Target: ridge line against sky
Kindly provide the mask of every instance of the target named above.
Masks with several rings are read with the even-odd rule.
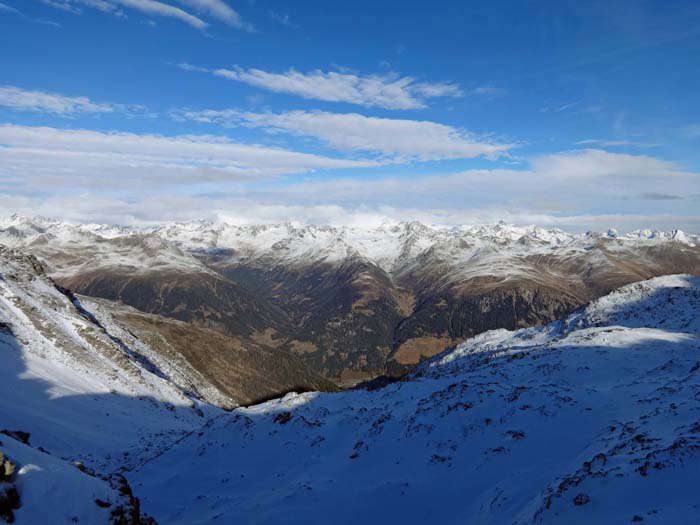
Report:
[[[681,1],[672,8],[623,1],[613,9],[603,3],[549,2],[539,10],[498,2],[490,6],[449,1],[436,5],[408,1],[400,14],[381,2],[364,5],[339,1],[322,6],[290,5],[278,1],[172,0],[3,0],[0,4],[0,44],[14,52],[0,58],[0,205],[3,210],[55,215],[56,209],[76,220],[106,222],[120,216],[133,223],[220,216],[349,224],[420,218],[433,223],[490,222],[495,220],[589,229],[679,228],[700,233],[700,106],[696,102],[700,76],[690,57],[700,50],[700,35],[691,28],[700,21],[700,5]],[[97,50],[83,46],[98,34],[104,44]],[[544,72],[540,78],[525,73],[524,68]],[[415,26],[428,15],[433,25]]]

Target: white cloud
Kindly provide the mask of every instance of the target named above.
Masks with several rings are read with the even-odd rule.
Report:
[[[474,95],[481,95],[494,97],[498,96],[502,96],[507,94],[507,90],[496,86],[484,85],[486,86],[480,86],[470,90],[468,93]]]
[[[197,29],[203,30],[208,27],[208,23],[200,17],[171,4],[157,0],[40,0],[45,4],[55,8],[78,14],[82,13],[78,6],[83,5],[118,16],[126,16],[123,9],[132,9],[153,16],[159,16],[177,19]],[[231,26],[248,31],[254,31],[253,25],[243,21],[238,13],[222,0],[176,0],[181,5],[221,21]]]
[[[406,169],[388,176],[386,168],[375,172],[311,175],[313,171],[377,167],[382,161],[335,158],[255,145],[241,144],[219,136],[167,136],[0,125],[0,207],[7,212],[64,216],[78,221],[137,222],[223,217],[250,222],[271,222],[286,220],[321,223],[363,225],[410,219],[439,224],[504,221],[566,227],[575,230],[616,228],[679,228],[700,233],[700,217],[697,211],[697,190],[700,175],[660,159],[642,155],[622,155],[599,150],[574,151],[535,157],[525,169],[473,169],[451,174],[419,174]]]
[[[433,160],[457,158],[495,157],[507,151],[512,145],[492,142],[461,129],[428,121],[369,117],[354,113],[348,114],[339,114],[319,111],[313,112],[296,111],[284,113],[255,113],[232,110],[206,110],[202,111],[187,111],[176,113],[176,117],[202,122],[214,122],[229,126],[259,127],[271,131],[282,131],[298,135],[313,137],[334,148],[347,151],[368,151],[403,159]]]
[[[174,18],[182,21],[200,30],[207,27],[207,23],[201,19],[181,9],[165,3],[154,0],[111,0],[117,4],[143,12],[148,14]]]
[[[20,111],[29,111],[67,115],[78,113],[109,113],[118,110],[126,110],[126,106],[113,104],[97,103],[86,97],[70,97],[48,92],[33,90],[27,90],[13,86],[0,86],[0,106]]]
[[[272,10],[268,8],[267,13],[270,18],[276,22],[280,23],[282,25],[295,29],[299,29],[299,26],[291,21],[289,14],[282,14]]]
[[[72,4],[67,1],[51,0],[41,0],[41,2],[47,5],[55,8],[61,10],[75,14],[80,14],[81,10]]]
[[[249,31],[254,29],[252,25],[244,22],[238,13],[222,0],[175,0],[182,4],[191,8],[195,9],[199,12],[204,12],[232,26]]]
[[[104,12],[113,14],[116,16],[122,17],[125,16],[124,12],[113,3],[112,4],[112,0],[64,0],[65,2],[69,2],[80,3],[99,10]]]
[[[57,28],[63,27],[58,23],[54,21],[42,19],[31,19],[32,22],[41,24]]]
[[[20,12],[15,8],[6,4],[2,3],[0,3],[0,12],[5,11],[3,12],[18,13]]]
[[[572,109],[580,105],[580,102],[572,102],[561,105],[555,106],[548,106],[540,108],[538,112],[545,113],[558,113]]]
[[[670,177],[689,174],[674,163],[643,155],[634,155],[611,153],[603,150],[585,149],[543,156],[535,158],[532,163],[535,171],[543,175],[569,179],[577,178],[608,177],[642,178],[657,176]]]
[[[345,72],[327,72],[316,70],[304,73],[291,69],[282,73],[275,73],[252,68],[248,69],[235,67],[231,69],[215,69],[212,74],[231,80],[245,83],[252,86],[280,93],[294,94],[307,99],[348,103],[366,106],[372,106],[390,109],[412,109],[425,108],[425,98],[444,97],[455,97],[463,95],[457,84],[416,82],[413,77],[401,77],[395,74],[377,75],[362,75]]]
[[[173,65],[185,71],[192,72],[190,71],[200,72],[204,72],[206,73],[211,72],[207,69],[202,67],[196,66],[186,62],[181,62]]]
[[[310,172],[315,170],[372,167],[378,164],[372,161],[339,159],[261,146],[235,143],[223,137],[209,136],[167,136],[127,133],[107,133],[85,130],[67,130],[45,127],[2,125],[0,129],[0,180],[7,185],[8,179],[23,180],[38,191],[53,183],[67,189],[74,187],[104,187],[134,193],[138,187],[150,185],[175,188],[180,184],[262,178],[284,174]]]
[[[662,146],[658,143],[641,142],[637,141],[621,140],[599,139],[587,139],[578,141],[574,144],[579,145],[593,145],[603,147],[613,147],[628,146],[642,148],[652,148]]]
[[[466,224],[492,223],[501,220],[518,225],[536,224],[545,227],[559,227],[571,232],[581,232],[589,230],[604,231],[612,227],[624,232],[642,228],[654,228],[664,230],[683,229],[689,232],[700,232],[700,216],[669,213],[650,214],[638,213],[627,214],[617,213],[552,214],[505,207],[471,208],[377,206],[307,205],[253,202],[247,198],[225,196],[158,194],[145,194],[134,200],[85,191],[69,195],[50,195],[43,198],[34,198],[0,193],[0,209],[25,215],[42,215],[80,222],[144,225],[176,220],[217,219],[237,224],[277,223],[290,220],[311,224],[357,227],[375,227],[407,220],[417,220],[427,224],[447,226]]]
[[[412,90],[414,93],[427,98],[446,97],[460,97],[464,95],[459,85],[451,83],[417,83],[412,86]]]

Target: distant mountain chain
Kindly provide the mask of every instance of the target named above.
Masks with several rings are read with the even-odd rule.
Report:
[[[254,406],[229,411],[246,391],[240,386],[257,365],[269,367],[253,383],[286,368],[274,360],[282,353],[290,359],[302,355],[284,350],[269,332],[238,340],[239,348],[217,323],[193,316],[191,323],[146,312],[108,300],[77,295],[52,281],[36,257],[4,246],[0,251],[0,431],[0,520],[9,514],[19,523],[153,524],[190,524],[229,523],[315,523],[401,522],[545,524],[607,522],[691,523],[698,513],[695,480],[700,464],[700,422],[696,408],[700,392],[700,276],[665,276],[625,286],[548,325],[510,331],[499,328],[477,335],[425,361],[403,378],[336,393],[294,393]],[[273,361],[238,363],[255,350],[253,344]],[[115,252],[94,240],[85,262],[101,250],[113,257]],[[138,258],[155,245],[138,241],[130,256]],[[674,255],[681,245],[694,252],[691,245],[667,240]],[[45,243],[26,243],[31,252]],[[165,251],[179,249],[164,240]],[[219,278],[215,269],[200,273]]]
[[[700,272],[700,237],[679,231],[666,232],[642,230],[622,235],[613,230],[603,233],[570,234],[557,229],[517,227],[503,223],[443,228],[412,222],[367,229],[304,225],[292,223],[241,226],[201,221],[137,228],[90,224],[75,225],[56,220],[12,216],[0,220],[0,243],[38,256],[53,280],[77,293],[120,302],[146,314],[182,321],[235,340],[240,349],[290,361],[269,367],[309,371],[343,386],[383,375],[401,375],[425,359],[478,333],[499,328],[512,329],[551,322],[620,286],[660,275]],[[321,380],[292,370],[277,390],[272,382],[267,390],[283,391],[290,385],[318,388]],[[249,393],[242,399],[259,399],[264,393]]]
[[[113,239],[136,235],[155,235],[187,251],[222,249],[234,250],[247,257],[275,256],[280,259],[323,260],[333,262],[355,255],[368,259],[388,271],[394,270],[407,259],[434,245],[455,244],[458,240],[482,245],[490,243],[503,244],[518,242],[523,246],[535,241],[552,246],[590,243],[600,239],[615,239],[626,242],[672,240],[691,246],[700,245],[700,236],[676,230],[670,232],[646,229],[623,234],[612,228],[604,233],[571,234],[558,229],[545,229],[537,226],[519,227],[502,222],[492,224],[445,227],[429,226],[416,221],[372,228],[360,228],[308,225],[292,222],[252,225],[235,225],[224,222],[192,221],[145,227],[133,227],[102,224],[74,224],[55,219],[13,215],[0,218],[3,244],[10,245],[38,241],[45,235],[47,239],[59,242],[87,242],[92,238]]]

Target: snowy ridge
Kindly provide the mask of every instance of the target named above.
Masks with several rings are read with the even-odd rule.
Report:
[[[597,243],[605,240],[613,248],[649,245],[673,241],[689,247],[700,246],[700,237],[677,230],[669,232],[640,230],[623,235],[614,230],[603,233],[570,234],[558,229],[546,229],[536,226],[518,227],[501,222],[493,224],[450,227],[429,226],[416,222],[407,222],[368,229],[307,225],[289,222],[277,224],[249,225],[234,225],[223,222],[195,221],[143,228],[137,228],[92,224],[72,224],[44,218],[28,218],[14,215],[0,220],[0,243],[13,247],[27,247],[35,254],[55,257],[55,250],[61,250],[63,256],[56,272],[67,275],[104,267],[125,267],[135,271],[158,269],[168,270],[207,271],[192,255],[221,250],[232,251],[231,262],[244,261],[288,265],[315,262],[339,263],[350,257],[363,257],[389,272],[404,270],[427,256],[437,257],[454,265],[464,264],[478,257],[485,268],[492,265],[494,258],[519,257],[535,254],[581,254]],[[490,252],[494,257],[482,257]]]
[[[591,233],[576,235],[557,229],[544,229],[536,226],[518,227],[502,223],[445,228],[428,226],[417,222],[407,222],[396,225],[367,229],[296,225],[292,223],[246,226],[236,226],[224,223],[176,223],[153,229],[154,233],[188,250],[232,249],[241,259],[269,257],[300,261],[317,260],[336,262],[354,254],[368,259],[388,271],[435,248],[451,256],[470,255],[478,248],[506,249],[514,254],[541,253],[568,248],[581,250],[602,239],[613,239],[623,244],[635,244],[646,242],[676,241],[691,246],[700,245],[700,237],[680,232],[637,231],[623,236],[611,231],[605,234]]]
[[[700,276],[671,275],[627,285],[599,299],[593,301],[564,319],[542,327],[535,327],[512,332],[505,330],[493,330],[477,336],[425,364],[416,374],[420,375],[425,373],[444,374],[446,365],[450,363],[452,367],[459,364],[461,368],[473,366],[472,362],[468,360],[460,364],[461,358],[510,355],[523,347],[529,349],[535,344],[551,345],[555,341],[563,340],[576,333],[596,333],[596,327],[609,332],[611,328],[619,328],[622,332],[635,328],[668,332],[700,334]]]
[[[79,458],[92,467],[104,469],[128,468],[142,460],[144,444],[157,448],[187,431],[202,418],[198,404],[168,376],[173,370],[165,365],[161,369],[149,359],[155,357],[145,346],[125,337],[125,330],[103,312],[99,314],[100,321],[85,309],[85,304],[61,291],[45,276],[36,259],[5,248],[0,248],[0,346],[4,364],[0,371],[0,411],[4,427],[30,432],[34,445],[43,447],[59,457]]]
[[[184,253],[174,245],[151,233],[139,231],[128,228],[89,224],[85,225],[76,225],[41,218],[35,219],[13,216],[0,221],[0,244],[13,248],[20,248],[30,252],[49,264],[49,271],[53,277],[69,276],[104,269],[120,269],[135,274],[151,271],[179,271],[199,273],[212,273],[193,256]]]
[[[700,387],[700,277],[670,276],[628,286],[580,310],[567,319],[543,327],[485,333],[430,361],[406,379],[374,391],[353,391],[336,394],[294,394],[258,406],[236,410],[131,474],[131,480],[139,484],[146,510],[167,523],[239,522],[244,523],[325,523],[330,515],[337,524],[362,522],[512,524],[549,523],[689,523],[696,518],[699,506],[693,482],[700,467],[700,421],[697,410]]]

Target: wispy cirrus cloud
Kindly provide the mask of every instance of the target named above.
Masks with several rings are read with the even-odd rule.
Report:
[[[472,95],[481,95],[490,97],[505,96],[508,92],[505,88],[501,88],[496,86],[488,85],[483,86],[479,86],[475,88],[469,90],[468,93]]]
[[[75,5],[71,3],[66,0],[39,0],[44,4],[54,8],[75,14],[81,14],[82,10]]]
[[[200,30],[205,28],[209,25],[200,18],[189,13],[177,7],[155,0],[111,0],[106,3],[112,3],[116,8],[120,6],[137,10],[146,14],[167,17],[177,19],[192,26],[193,27]],[[87,0],[91,3],[95,0]]]
[[[301,27],[290,20],[290,16],[287,14],[283,14],[273,10],[269,9],[268,8],[267,13],[270,19],[284,26],[289,27],[293,29],[298,29]]]
[[[541,113],[559,113],[570,110],[579,106],[581,102],[575,101],[577,102],[573,102],[551,106],[547,106],[541,107],[538,111]]]
[[[35,18],[28,16],[24,13],[18,9],[10,5],[0,3],[0,14],[7,13],[18,16],[23,19],[33,23],[39,24],[56,28],[62,27],[60,23],[42,18]]]
[[[64,3],[69,3],[82,4],[89,7],[97,9],[103,12],[112,14],[119,17],[123,17],[126,16],[123,10],[116,5],[114,1],[110,0],[63,0]]]
[[[35,90],[29,90],[14,86],[0,86],[0,106],[17,111],[28,111],[53,114],[63,116],[69,116],[77,114],[95,114],[119,112],[126,113],[144,113],[144,107],[137,106],[96,102],[87,97],[81,96],[67,96],[50,92]]]
[[[45,4],[58,9],[76,14],[82,14],[81,6],[92,8],[118,16],[125,16],[125,9],[130,9],[151,16],[157,16],[176,19],[200,30],[206,29],[210,25],[201,16],[207,16],[234,27],[247,31],[254,31],[254,26],[242,20],[239,14],[223,0],[174,0],[185,8],[195,11],[197,15],[177,6],[157,0],[40,0]]]
[[[180,111],[172,113],[175,118],[200,122],[215,123],[231,127],[240,126],[263,129],[269,132],[282,132],[314,138],[338,150],[372,152],[392,157],[396,160],[430,160],[483,157],[493,158],[503,154],[515,145],[487,140],[465,130],[429,121],[370,117],[354,113],[344,114],[316,111],[296,111],[281,113],[257,113],[232,110],[206,110],[202,111]]]
[[[0,3],[0,12],[19,13],[19,10],[14,7],[8,5],[3,3]]]
[[[292,69],[282,72],[271,72],[253,68],[246,69],[236,66],[231,69],[222,68],[210,70],[187,64],[183,69],[207,72],[226,79],[239,82],[270,91],[295,95],[308,99],[335,102],[342,102],[370,107],[379,107],[387,109],[418,109],[426,107],[426,98],[459,97],[464,94],[458,84],[446,82],[419,82],[415,78],[392,73],[380,75],[363,75],[358,73],[314,70],[307,72],[302,72]]]
[[[592,145],[602,147],[614,147],[627,146],[643,148],[653,148],[661,146],[661,143],[642,142],[638,141],[622,140],[598,139],[587,139],[578,141],[574,144],[579,145],[585,145],[589,146]]]
[[[254,25],[243,21],[239,13],[222,0],[175,0],[180,4],[193,9],[200,13],[205,13],[231,26],[248,31],[254,31]]]
[[[190,63],[186,62],[179,62],[181,63],[171,64],[185,71],[192,72],[196,72],[209,73],[209,69],[190,64]]]
[[[700,137],[700,123],[696,124],[689,124],[681,127],[680,131],[682,136],[686,138],[690,138],[692,139]]]

